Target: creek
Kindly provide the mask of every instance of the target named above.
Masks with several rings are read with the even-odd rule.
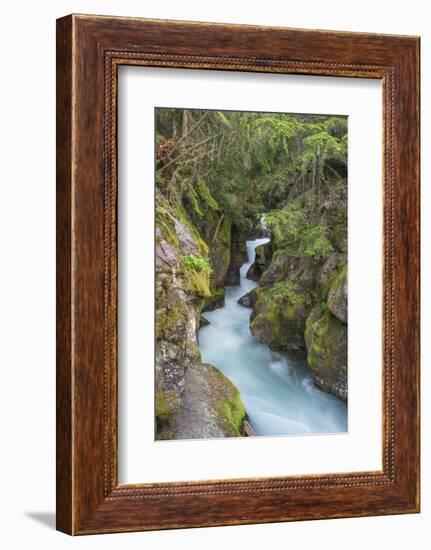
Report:
[[[213,365],[235,384],[239,390],[250,422],[256,434],[262,436],[293,435],[345,432],[347,428],[347,406],[342,400],[320,390],[314,385],[312,377],[305,360],[283,353],[274,352],[267,345],[256,340],[250,332],[250,317],[252,310],[237,303],[238,299],[256,287],[257,283],[246,278],[247,271],[254,261],[256,247],[270,240],[265,238],[247,241],[248,260],[240,267],[240,285],[226,287],[225,305],[213,311],[204,312],[203,317],[211,323],[198,330],[199,346],[203,362]]]

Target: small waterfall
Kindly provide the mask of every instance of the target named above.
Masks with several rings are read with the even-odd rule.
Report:
[[[316,388],[305,361],[291,359],[284,354],[274,352],[266,345],[257,341],[252,335],[249,327],[251,310],[238,304],[237,300],[257,286],[257,283],[246,278],[246,274],[255,258],[255,248],[269,241],[268,237],[247,242],[248,261],[240,267],[240,285],[226,288],[225,303],[224,307],[202,314],[211,323],[198,331],[199,345],[203,362],[212,364],[233,382],[239,390],[251,423],[257,435],[271,436],[345,432],[347,428],[347,407],[343,401]]]

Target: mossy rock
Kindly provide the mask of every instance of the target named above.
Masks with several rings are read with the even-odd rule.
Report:
[[[247,259],[247,252],[245,236],[241,235],[236,227],[232,225],[231,240],[230,262],[228,270],[225,276],[224,283],[225,286],[234,286],[240,284],[240,268]]]
[[[182,396],[181,405],[174,414],[169,417],[169,421],[161,424],[161,428],[157,437],[161,439],[201,439],[231,437],[239,437],[244,435],[244,421],[246,417],[246,412],[239,391],[234,384],[217,369],[211,365],[205,364],[193,364],[186,369],[184,389]]]
[[[159,439],[158,434],[160,434],[164,428],[168,426],[173,416],[178,409],[180,402],[178,394],[174,391],[170,391],[159,387],[156,392],[155,397],[155,406],[156,428],[156,439]]]
[[[210,236],[208,240],[209,246],[209,254],[213,271],[211,278],[211,285],[216,288],[224,285],[225,278],[229,268],[231,259],[231,222],[225,217],[220,221],[219,217],[211,226]]]
[[[268,268],[271,262],[273,250],[272,249],[272,245],[271,241],[260,245],[255,248],[255,262],[259,272],[263,273],[264,270]]]
[[[185,283],[185,288],[187,292],[201,298],[211,298],[210,281],[210,275],[198,269],[191,268],[183,264],[182,267],[182,273]]]
[[[247,272],[246,277],[251,280],[255,281],[259,281],[262,275],[269,266],[271,262],[272,254],[272,246],[271,241],[258,246],[255,249],[255,260],[250,267]]]
[[[202,311],[211,311],[218,308],[223,307],[225,302],[225,289],[222,287],[212,290],[210,297],[206,298],[203,306]]]
[[[347,396],[347,325],[342,322],[331,313],[328,308],[324,305],[315,307],[306,322],[305,338],[307,354],[307,362],[311,370],[317,385],[322,389],[346,400]]]
[[[345,264],[339,271],[332,280],[329,287],[327,302],[328,307],[332,314],[342,322],[347,323],[348,317],[348,287],[347,264]]]
[[[156,316],[155,331],[157,339],[164,339],[168,340],[175,339],[176,333],[181,330],[188,321],[188,317],[183,304],[171,303],[161,304],[160,295],[156,297]]]
[[[260,279],[261,286],[268,286],[281,281],[291,280],[304,289],[311,290],[315,285],[315,279],[316,271],[320,265],[319,262],[308,256],[291,254],[290,250],[282,249],[274,252],[271,258],[271,262],[269,266],[263,273]]]
[[[261,285],[270,285],[282,280],[286,280],[290,274],[292,263],[294,262],[294,258],[287,253],[289,252],[282,250],[277,250],[272,256],[271,263],[263,273],[260,279]]]
[[[265,343],[273,350],[292,350],[304,348],[304,337],[305,323],[311,307],[310,298],[307,294],[301,294],[297,292],[290,281],[284,281],[268,288],[261,288],[256,291],[256,301],[251,318],[251,332],[256,339]]]
[[[251,291],[240,297],[237,301],[237,303],[246,307],[250,308],[254,308],[256,303],[257,297],[257,289],[252,289]]]
[[[199,324],[199,328],[201,328],[210,324],[210,323],[205,317],[201,316],[200,317]]]

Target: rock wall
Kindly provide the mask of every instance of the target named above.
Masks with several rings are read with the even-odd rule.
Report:
[[[157,198],[156,221],[156,384],[155,406],[157,439],[182,439],[238,436],[243,434],[245,411],[238,390],[221,372],[209,365],[202,364],[197,341],[197,332],[200,322],[202,309],[209,301],[217,299],[217,285],[221,285],[230,263],[230,224],[221,224],[210,250],[183,211],[175,209],[159,194]],[[188,254],[197,257],[212,255],[215,267],[211,277],[186,267],[183,260]]]
[[[316,384],[322,389],[343,399],[347,399],[347,292],[347,192],[342,190],[323,203],[319,223],[327,227],[330,241],[332,245],[332,252],[323,257],[312,257],[287,249],[277,249],[274,242],[260,248],[251,278],[255,276],[259,279],[259,287],[253,291],[253,295],[243,299],[244,305],[250,305],[254,308],[251,317],[251,331],[256,339],[265,343],[272,349],[276,351],[303,350]]]
[[[232,225],[231,232],[230,261],[228,269],[225,276],[224,283],[227,286],[232,286],[240,284],[240,268],[246,260],[247,256],[246,244],[245,243],[246,239],[237,228],[235,225]]]

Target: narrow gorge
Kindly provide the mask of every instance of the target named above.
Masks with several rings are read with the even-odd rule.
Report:
[[[342,401],[331,395],[318,390],[313,383],[313,378],[303,357],[298,354],[279,353],[271,350],[267,345],[255,339],[250,330],[250,315],[252,310],[240,303],[242,297],[257,287],[257,283],[247,279],[247,273],[255,261],[255,248],[266,243],[269,239],[258,239],[247,242],[247,261],[240,267],[240,284],[226,288],[225,305],[213,311],[204,313],[204,317],[210,323],[200,329],[198,335],[199,346],[203,362],[215,365],[239,389],[249,423],[249,435],[292,435],[313,433],[346,431],[347,425],[346,407]]]
[[[345,117],[168,109],[157,109],[156,116],[156,428],[156,439],[185,439],[272,435],[291,435],[344,432],[347,428],[347,124]]]

